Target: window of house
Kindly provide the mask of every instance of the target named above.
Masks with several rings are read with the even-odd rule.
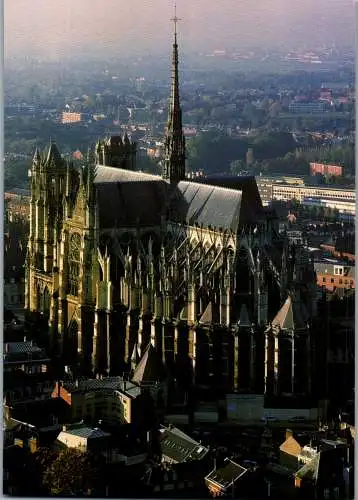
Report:
[[[339,281],[340,286],[341,285],[343,284],[343,280],[341,278]]]
[[[323,282],[326,282],[326,278],[324,276],[322,279]]]
[[[331,283],[334,283],[334,278],[331,278]]]

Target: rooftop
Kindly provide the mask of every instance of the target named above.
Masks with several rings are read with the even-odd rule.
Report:
[[[206,478],[206,480],[211,481],[217,484],[222,488],[226,489],[233,484],[244,475],[248,470],[233,461],[229,459],[224,467],[217,469],[213,470]]]
[[[60,439],[61,434],[64,435],[68,434],[82,438],[87,439],[93,439],[110,437],[110,434],[98,428],[92,428],[87,426],[83,424],[75,424],[71,425],[64,425],[62,431],[58,439]]]
[[[130,397],[135,398],[141,394],[141,389],[137,385],[130,382],[124,380],[120,377],[106,377],[102,379],[93,379],[81,380],[73,382],[63,382],[62,386],[69,392],[74,393],[84,393],[94,391],[101,391],[105,390],[114,391],[118,391],[124,393]]]
[[[208,453],[208,449],[175,427],[168,428],[164,427],[160,431],[160,442],[163,455],[176,462],[182,463],[197,460],[201,460]]]

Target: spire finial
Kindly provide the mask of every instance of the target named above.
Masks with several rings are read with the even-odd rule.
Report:
[[[173,21],[174,25],[174,32],[175,42],[176,44],[177,32],[177,22],[181,20],[182,19],[177,17],[176,2],[174,4],[174,16],[171,20]]]

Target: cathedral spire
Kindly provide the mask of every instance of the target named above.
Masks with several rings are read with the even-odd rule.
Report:
[[[182,117],[180,105],[179,90],[178,63],[177,24],[179,20],[176,14],[176,6],[173,20],[174,24],[174,37],[172,61],[171,90],[169,105],[167,128],[165,140],[165,147],[162,177],[172,183],[176,183],[185,178],[185,142],[182,127]]]

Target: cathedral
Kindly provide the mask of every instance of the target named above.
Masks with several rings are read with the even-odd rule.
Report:
[[[56,145],[52,142],[45,156],[36,149],[31,170],[30,232],[26,262],[25,309],[42,313],[48,320],[52,353],[78,373],[87,376],[130,375],[150,348],[165,367],[165,372],[177,385],[203,387],[224,394],[229,392],[309,395],[311,390],[310,367],[314,340],[310,322],[315,313],[315,278],[312,261],[304,247],[290,244],[285,234],[280,234],[274,212],[263,207],[254,177],[206,177],[194,182],[186,179],[185,164],[185,149],[179,93],[177,36],[175,30],[172,60],[171,89],[161,177],[136,171],[136,145],[127,135],[110,137],[98,142],[94,151],[89,151],[84,166],[78,169],[63,159]]]

